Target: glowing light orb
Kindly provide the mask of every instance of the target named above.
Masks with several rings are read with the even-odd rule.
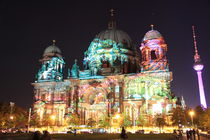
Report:
[[[116,114],[115,118],[118,119],[120,118],[120,114]]]
[[[55,115],[51,115],[50,119],[51,118],[53,120],[55,120],[56,116]]]
[[[154,114],[161,114],[162,112],[162,106],[160,102],[156,103],[158,104],[153,104],[152,109]]]
[[[14,118],[14,116],[10,116],[10,119],[13,120]]]
[[[191,117],[194,116],[195,112],[194,111],[190,111],[189,114]]]
[[[204,66],[203,64],[196,64],[193,66],[194,70],[199,71],[203,70]]]

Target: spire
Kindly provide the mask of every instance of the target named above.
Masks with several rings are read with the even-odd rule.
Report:
[[[77,59],[75,59],[75,64],[77,64]]]
[[[195,28],[196,27],[192,26],[193,35],[194,45],[195,52],[194,59],[195,62],[200,62],[200,60],[201,62],[200,57],[198,53],[197,45],[195,32]]]
[[[152,24],[150,26],[152,31],[154,29],[154,25]]]
[[[56,40],[52,40],[52,45],[55,46]]]
[[[78,78],[79,76],[79,66],[77,64],[77,59],[75,59],[75,63],[73,65],[71,70],[71,74],[72,78]]]
[[[110,19],[108,23],[108,29],[115,29],[116,27],[116,23],[115,14],[115,10],[114,9],[110,9]]]
[[[181,97],[181,105],[184,110],[186,107],[185,101],[183,95]]]

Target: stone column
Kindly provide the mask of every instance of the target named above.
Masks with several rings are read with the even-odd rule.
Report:
[[[111,100],[113,100],[111,103],[111,107],[115,106],[115,100],[116,102],[115,95],[115,86],[113,82],[110,86],[111,86],[111,96],[112,94],[111,98],[112,96]],[[111,114],[114,114],[115,113],[113,108],[111,108]]]
[[[148,113],[148,100],[149,96],[148,83],[149,82],[145,81],[145,97],[146,95],[145,99],[146,113]]]
[[[120,91],[119,92],[119,101],[120,113],[123,113],[123,109],[124,111],[123,107],[125,106],[123,106],[124,92],[124,83],[122,80],[119,84]]]
[[[74,86],[74,94],[75,100],[74,98],[75,102],[75,113],[78,114],[78,105],[79,101],[78,96],[78,86]]]
[[[84,122],[83,122],[85,126],[86,122],[86,108],[84,108],[83,113]]]

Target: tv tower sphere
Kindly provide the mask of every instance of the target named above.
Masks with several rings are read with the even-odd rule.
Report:
[[[195,71],[202,71],[204,67],[205,66],[201,63],[195,63],[193,67]]]

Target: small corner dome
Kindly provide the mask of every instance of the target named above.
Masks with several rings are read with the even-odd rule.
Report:
[[[61,54],[61,50],[56,46],[54,44],[50,46],[45,49],[43,56],[50,54],[53,54],[51,53],[56,54]]]
[[[156,30],[151,30],[149,31],[145,34],[145,35],[143,39],[143,41],[154,39],[160,38],[163,36]]]

